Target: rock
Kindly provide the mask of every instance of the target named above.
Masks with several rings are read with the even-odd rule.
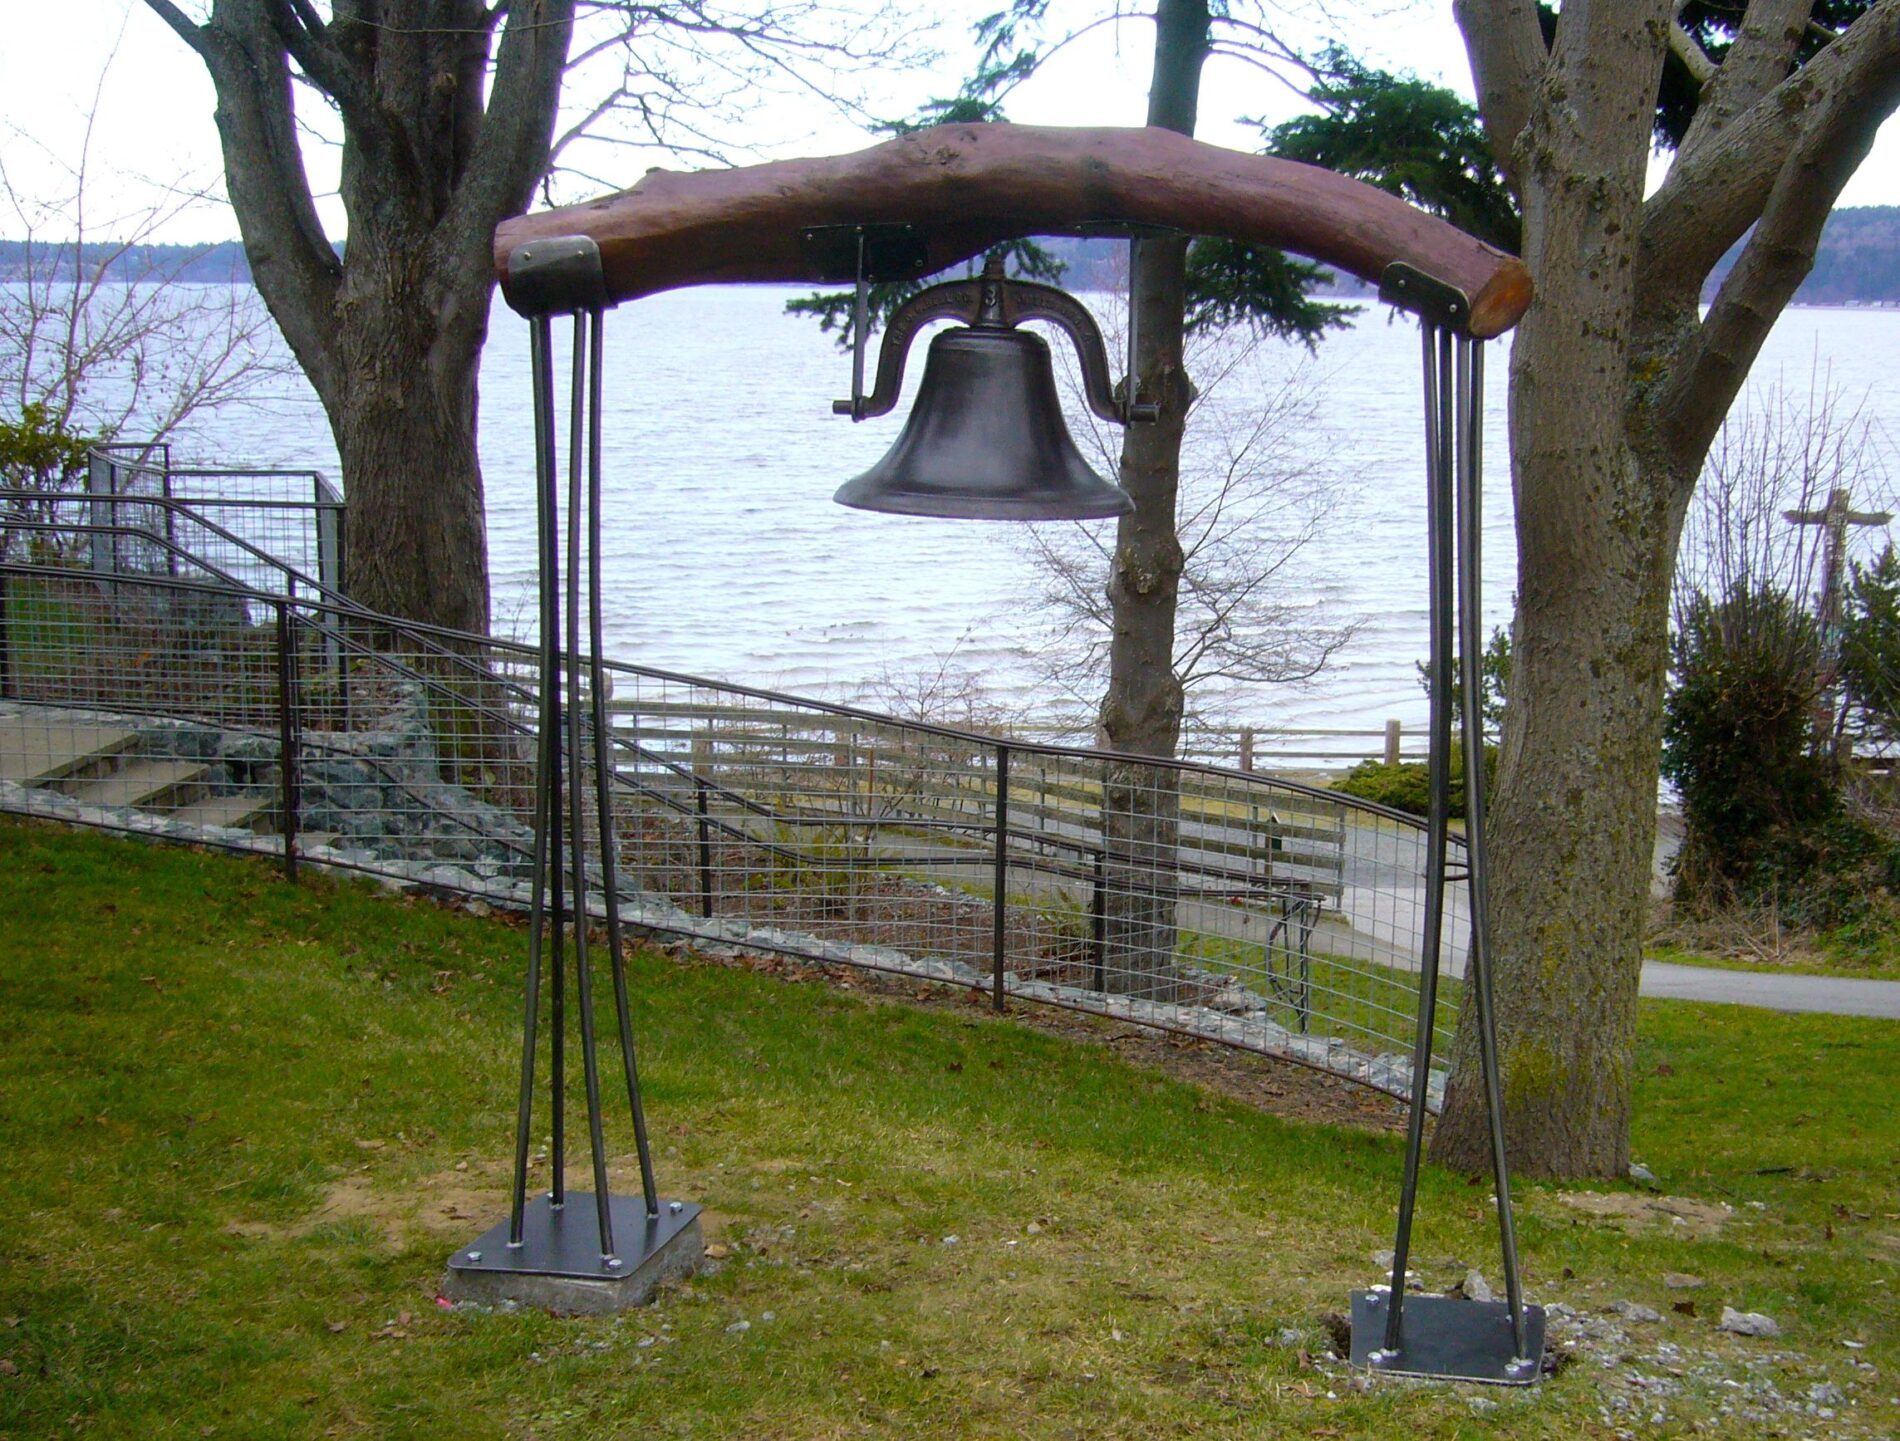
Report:
[[[1659,1312],[1647,1306],[1624,1300],[1619,1300],[1611,1303],[1608,1310],[1620,1315],[1627,1321],[1634,1323],[1651,1323],[1660,1322],[1662,1318]]]
[[[1719,1323],[1720,1329],[1733,1334],[1754,1337],[1773,1337],[1780,1334],[1780,1328],[1773,1319],[1762,1313],[1739,1312],[1730,1307],[1724,1306]]]
[[[739,1334],[749,1331],[751,1323],[746,1320],[742,1319],[729,1324],[725,1329],[727,1334]]]
[[[1466,1298],[1474,1301],[1487,1302],[1494,1300],[1494,1293],[1479,1270],[1473,1269],[1467,1272],[1462,1284]]]
[[[1666,1288],[1674,1290],[1690,1290],[1700,1288],[1706,1284],[1703,1278],[1691,1274],[1672,1272],[1663,1276],[1663,1283]]]
[[[1648,1168],[1638,1163],[1632,1163],[1628,1170],[1629,1179],[1640,1184],[1657,1185],[1657,1176]]]

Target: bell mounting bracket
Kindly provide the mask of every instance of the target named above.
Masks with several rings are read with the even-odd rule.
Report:
[[[930,286],[899,306],[887,322],[880,348],[874,387],[868,395],[863,390],[861,357],[866,335],[861,310],[855,333],[860,359],[854,366],[852,398],[833,402],[834,413],[861,420],[890,413],[898,399],[909,349],[920,327],[933,320],[958,319],[974,329],[1009,330],[1028,320],[1046,320],[1069,337],[1076,349],[1088,406],[1095,415],[1110,423],[1152,422],[1159,417],[1159,405],[1119,396],[1109,378],[1106,348],[1098,326],[1085,306],[1065,292],[1052,286],[1006,278],[1001,258],[993,255],[978,278]]]

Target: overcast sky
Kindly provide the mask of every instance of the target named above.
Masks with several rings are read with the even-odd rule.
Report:
[[[0,165],[12,194],[50,203],[73,189],[65,170],[77,164],[92,116],[87,233],[105,239],[192,185],[220,194],[221,172],[210,83],[198,59],[137,0],[66,0],[56,5],[12,5],[0,59]],[[1098,31],[1062,54],[1010,101],[1010,117],[1020,122],[1083,125],[1141,124],[1153,27],[1133,21]],[[1469,73],[1445,0],[1420,0],[1394,13],[1388,5],[1332,4],[1335,17],[1364,14],[1364,24],[1318,23],[1293,37],[1308,46],[1337,34],[1371,64],[1408,70],[1470,94]],[[868,142],[863,129],[815,104],[786,96],[748,108],[742,133],[753,145],[738,161],[851,150]],[[1212,63],[1203,84],[1201,139],[1252,149],[1258,131],[1236,122],[1244,116],[1284,119],[1301,108],[1291,93],[1257,69],[1229,59]],[[905,115],[925,95],[950,93],[968,67],[967,18],[989,7],[937,0],[914,5],[920,15],[946,17],[933,36],[944,57],[932,72],[879,77],[866,101],[874,114]],[[1842,205],[1900,204],[1900,121],[1891,121],[1842,198]],[[236,224],[220,199],[184,208],[152,238],[185,241],[235,238]],[[592,159],[594,170],[615,185],[628,184],[665,155],[622,151]],[[319,148],[310,164],[319,188],[334,184],[334,150]],[[0,208],[0,238],[20,238],[22,219]],[[1056,0],[1078,16],[1101,12],[1100,0]],[[340,208],[332,198],[323,208],[333,235],[343,232]]]

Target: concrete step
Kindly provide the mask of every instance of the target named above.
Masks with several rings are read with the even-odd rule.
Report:
[[[106,724],[70,720],[30,713],[0,718],[0,779],[29,785],[42,784],[93,769],[128,750],[138,741],[135,732]]]
[[[275,794],[253,792],[241,794],[209,796],[170,812],[171,819],[194,825],[230,827],[245,827],[261,833],[267,830],[274,819]]]
[[[208,766],[190,761],[134,758],[111,774],[61,787],[81,801],[96,805],[159,808],[173,802],[197,799],[180,794],[193,787],[208,773]]]

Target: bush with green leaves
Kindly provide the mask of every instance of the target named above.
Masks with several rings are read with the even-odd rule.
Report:
[[[1681,796],[1686,835],[1676,862],[1675,903],[1695,915],[1733,906],[1771,907],[1789,924],[1824,929],[1855,923],[1900,881],[1900,846],[1843,806],[1840,773],[1830,751],[1822,627],[1793,596],[1775,587],[1738,585],[1719,599],[1693,591],[1680,600],[1672,646],[1673,686],[1665,704],[1663,770]]]
[[[1429,812],[1429,772],[1425,762],[1402,762],[1395,764],[1370,759],[1354,766],[1332,786],[1334,790],[1423,817]],[[1462,748],[1454,745],[1451,754],[1451,786],[1449,816],[1460,819],[1467,816]],[[1498,748],[1487,743],[1484,748],[1486,789],[1488,793],[1495,779]]]
[[[0,417],[0,487],[8,493],[0,497],[0,561],[16,558],[16,552],[40,554],[44,533],[36,523],[49,518],[52,497],[77,489],[86,472],[89,440],[75,433],[43,404],[29,401],[16,421]]]
[[[1859,734],[1880,742],[1900,741],[1900,559],[1890,543],[1870,566],[1854,562],[1844,608],[1839,665],[1850,724]]]

